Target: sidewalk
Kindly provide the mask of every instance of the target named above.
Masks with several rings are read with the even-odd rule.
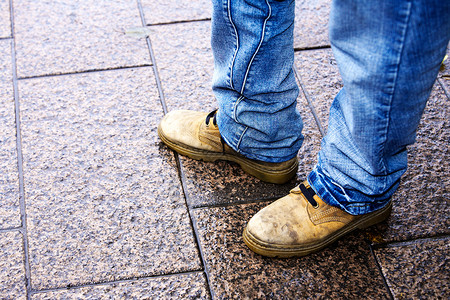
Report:
[[[298,106],[304,121],[305,142],[299,154],[300,167],[296,178],[284,185],[267,184],[247,175],[238,167],[224,162],[204,163],[178,156],[160,142],[156,132],[157,123],[167,111],[183,108],[210,111],[217,107],[210,89],[213,66],[210,45],[210,0],[122,0],[70,1],[0,0],[0,220],[0,299],[353,299],[449,299],[450,191],[450,63],[440,72],[418,132],[417,143],[410,148],[409,169],[394,197],[394,210],[388,221],[364,231],[355,232],[319,253],[295,259],[268,259],[253,253],[243,243],[241,233],[248,219],[261,208],[286,193],[305,178],[315,163],[322,133],[326,128],[329,106],[342,84],[327,38],[327,18],[330,0],[298,0],[295,36],[296,69],[301,90]]]

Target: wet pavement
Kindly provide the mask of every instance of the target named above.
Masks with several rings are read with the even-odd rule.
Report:
[[[296,178],[283,185],[267,184],[247,175],[237,166],[223,162],[203,163],[176,155],[158,140],[156,126],[165,112],[177,109],[211,110],[217,107],[210,88],[213,66],[210,45],[210,0],[57,1],[0,0],[0,234],[0,299],[375,299],[449,299],[450,191],[450,125],[449,121],[450,63],[442,68],[421,122],[416,143],[409,148],[409,167],[395,196],[392,216],[385,222],[366,230],[353,233],[320,252],[303,258],[271,259],[254,254],[243,244],[241,233],[248,219],[261,208],[302,181],[315,164],[322,134],[326,131],[329,106],[342,84],[327,38],[327,18],[331,1],[296,1],[295,68],[301,90],[297,104],[305,123],[305,142],[299,154],[300,166]]]

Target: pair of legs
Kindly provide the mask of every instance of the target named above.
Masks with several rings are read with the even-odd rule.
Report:
[[[445,53],[450,34],[450,5],[449,1],[431,0],[416,1],[410,0],[337,0],[333,2],[329,25],[331,45],[345,86],[336,97],[331,107],[327,134],[323,139],[317,165],[308,177],[309,182],[320,197],[328,203],[354,215],[370,213],[385,206],[398,186],[399,180],[407,166],[406,146],[414,142],[416,129]],[[293,33],[295,0],[258,0],[250,1],[228,0],[215,0],[212,27],[212,45],[215,61],[213,88],[219,104],[217,122],[223,138],[233,149],[252,159],[273,162],[281,162],[296,156],[302,142],[302,123],[296,108],[297,87],[292,69],[293,65]]]
[[[414,142],[416,129],[435,80],[450,37],[450,2],[437,0],[334,0],[330,17],[330,41],[344,84],[331,106],[328,131],[322,142],[317,164],[308,176],[307,180],[288,195],[265,208],[252,218],[244,232],[244,240],[251,249],[263,255],[276,256],[304,255],[322,248],[352,230],[369,226],[387,218],[392,204],[390,199],[407,167],[406,146]],[[293,176],[292,167],[296,165],[296,157],[302,143],[302,122],[296,107],[298,91],[293,72],[293,54],[294,0],[213,0],[212,43],[215,63],[214,68],[213,89],[219,104],[219,112],[210,115],[186,112],[169,114],[160,124],[159,132],[163,141],[178,152],[198,159],[213,160],[222,158],[237,161],[251,174],[264,179],[260,174],[270,173],[269,180],[284,173]]]

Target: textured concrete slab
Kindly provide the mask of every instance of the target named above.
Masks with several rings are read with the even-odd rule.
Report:
[[[245,173],[238,165],[229,163],[224,161],[220,161],[213,163],[193,160],[182,157],[182,165],[185,176],[187,200],[190,207],[195,207],[212,206],[220,204],[228,204],[277,198],[284,195],[297,184],[294,178],[288,183],[281,185],[272,184],[263,182]]]
[[[306,0],[301,1],[296,1],[296,17],[294,33],[294,47],[301,49],[315,47],[329,46],[328,33],[328,18],[331,0],[322,0],[318,1]],[[209,0],[192,1],[184,0],[180,1],[174,0],[167,1],[157,0],[143,0],[142,2],[146,23],[147,25],[185,21],[210,19],[212,12],[212,6]]]
[[[9,0],[0,0],[0,38],[12,37],[11,36],[11,30],[10,13],[10,9]]]
[[[355,235],[347,237],[319,253],[302,258],[284,259],[265,258],[250,251],[243,242],[241,235],[245,225],[251,216],[265,205],[261,203],[223,207],[195,209],[194,214],[197,226],[212,289],[217,299],[238,299],[242,298],[251,299],[267,298],[274,299],[356,299],[360,298],[375,299],[387,299],[388,295],[372,255],[367,244]]]
[[[11,44],[11,40],[0,40],[0,51],[3,55],[0,56],[0,169],[2,173],[0,177],[0,228],[7,228],[18,227],[21,225],[20,220],[18,168],[16,145],[15,110],[12,75]]]
[[[212,5],[210,0],[198,0],[194,1],[186,0],[141,0],[147,25],[154,24],[169,23],[173,22],[188,21],[210,19],[211,15]]]
[[[68,0],[46,1],[34,1],[18,0],[14,2],[15,22],[15,35],[17,56],[18,76],[23,77],[86,71],[87,70],[105,69],[150,64],[148,49],[144,37],[138,38],[124,34],[130,28],[142,26],[136,1],[123,0],[115,1],[102,0],[94,1],[72,1]]]
[[[394,206],[392,215],[388,221],[387,225],[381,225],[373,231],[374,236],[372,237],[374,242],[386,242],[399,241],[450,233],[450,208],[448,200],[450,196],[450,179],[448,175],[450,168],[450,151],[448,144],[450,137],[450,126],[449,119],[450,111],[448,99],[439,85],[435,86],[418,129],[416,143],[409,147],[408,160],[408,169],[402,179],[400,187],[393,198]]]
[[[190,273],[192,274],[166,276],[154,278],[148,278],[130,281],[121,282],[110,284],[100,285],[41,293],[34,294],[31,298],[36,300],[79,299],[210,299],[205,276],[201,273]]]
[[[295,10],[296,15],[294,33],[294,48],[301,49],[317,47],[329,46],[330,44],[328,36],[328,24],[331,0],[297,0]]]
[[[449,239],[441,239],[443,240],[416,241],[406,245],[396,245],[390,246],[376,250],[375,253],[379,260],[380,264],[388,285],[395,299],[449,299],[450,295],[449,282],[450,267],[448,254],[450,249],[450,243]]]
[[[186,23],[158,26],[152,26],[148,28],[154,51],[168,109],[169,110],[181,109],[204,110],[214,110],[217,106],[211,87],[214,63],[210,45],[210,28],[211,24],[208,20],[203,22]]]
[[[20,82],[21,115],[23,136],[23,148],[30,258],[34,289],[69,286],[144,276],[199,270],[201,266],[172,153],[160,144],[156,134],[157,123],[162,114],[152,68],[143,68],[108,71],[25,80]]]
[[[336,62],[333,56],[331,49],[319,49],[321,50],[302,51],[297,53],[295,63],[301,79],[302,84],[309,95],[325,132],[328,127],[328,123],[329,109],[334,98],[342,87],[343,85]]]
[[[4,232],[0,233],[0,294],[2,299],[26,299],[25,273],[24,264],[24,255],[22,235],[16,231]]]

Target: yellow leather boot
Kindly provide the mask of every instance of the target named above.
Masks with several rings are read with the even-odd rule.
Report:
[[[303,256],[317,251],[329,245],[351,231],[368,227],[384,220],[389,217],[392,207],[391,201],[383,209],[364,215],[354,216],[336,207],[329,205],[323,201],[306,181],[290,191],[290,194],[274,202],[261,210],[251,218],[246,227],[243,234],[244,241],[250,249],[259,254],[272,257],[282,257]]]
[[[222,160],[231,161],[238,163],[244,171],[264,181],[268,182],[281,184],[286,182],[295,175],[298,167],[298,161],[296,157],[288,161],[279,163],[272,163],[248,159],[234,150],[225,143],[221,137],[218,127],[215,120],[215,111],[208,113],[185,110],[173,111],[164,116],[158,127],[158,132],[159,136],[164,143],[172,149],[181,154],[197,160],[210,161]]]

